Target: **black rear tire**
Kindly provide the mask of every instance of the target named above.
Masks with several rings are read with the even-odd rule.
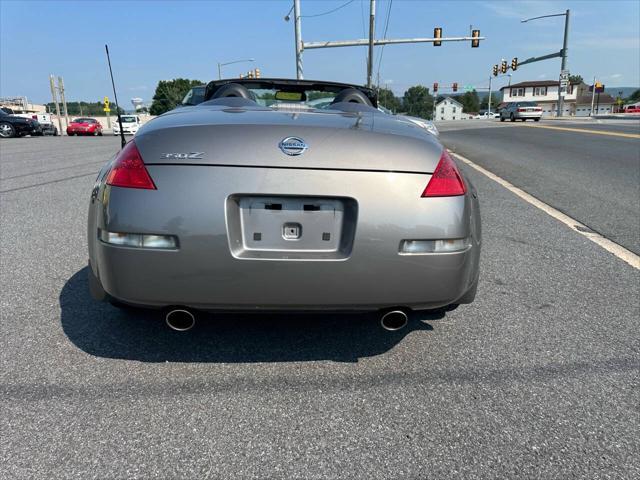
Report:
[[[515,122],[515,117],[513,113],[511,113],[510,116],[510,120],[511,122]]]
[[[540,121],[540,118],[535,118],[534,121],[536,122]]]
[[[500,121],[503,122],[505,121],[505,118],[502,116],[500,116]]]

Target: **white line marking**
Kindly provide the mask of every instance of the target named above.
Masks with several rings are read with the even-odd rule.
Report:
[[[524,191],[498,176],[457,153],[450,152],[457,158],[463,162],[496,182],[528,203],[538,208],[566,225],[574,231],[589,239],[628,264],[635,268],[640,270],[640,256],[639,256],[598,233],[591,230],[587,226],[563,213]]]

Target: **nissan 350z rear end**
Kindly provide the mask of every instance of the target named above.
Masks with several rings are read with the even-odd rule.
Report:
[[[92,192],[88,225],[91,292],[96,299],[152,308],[178,307],[187,310],[334,310],[429,309],[474,301],[478,278],[481,231],[477,194],[437,139],[419,127],[376,110],[374,93],[360,87],[300,81],[262,80],[239,83],[213,82],[207,87],[207,101],[193,108],[174,110],[146,124],[100,173]],[[329,96],[330,107],[319,110],[305,103],[311,89]]]

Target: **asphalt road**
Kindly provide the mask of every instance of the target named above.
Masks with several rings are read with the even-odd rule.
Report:
[[[640,255],[640,121],[603,121],[596,123],[555,121],[503,123],[496,121],[468,121],[458,125],[451,123],[440,126],[442,141],[452,150],[465,156],[480,165],[635,253]]]
[[[481,194],[484,236],[481,282],[476,302],[443,315],[414,315],[410,327],[394,335],[380,330],[374,317],[362,315],[271,315],[210,317],[185,335],[169,331],[155,315],[121,310],[90,300],[86,278],[86,216],[89,193],[99,165],[118,147],[118,139],[104,138],[26,138],[0,142],[0,283],[1,294],[0,377],[0,478],[76,478],[80,479],[165,478],[638,478],[640,449],[638,403],[640,272],[470,168],[465,170]],[[555,133],[506,127],[503,134],[528,135]]]

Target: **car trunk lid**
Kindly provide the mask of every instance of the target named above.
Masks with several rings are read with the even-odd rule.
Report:
[[[136,143],[146,164],[180,164],[307,169],[385,171],[423,173],[433,173],[443,148],[434,137],[416,125],[398,121],[394,117],[380,113],[307,112],[293,113],[260,108],[250,109],[192,107],[159,117],[141,128],[136,137]],[[286,146],[281,144],[285,139],[289,139]]]

